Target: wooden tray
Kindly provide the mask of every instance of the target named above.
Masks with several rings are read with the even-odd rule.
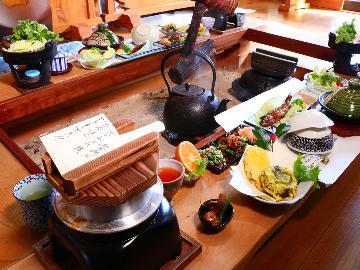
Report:
[[[169,261],[159,269],[164,270],[177,270],[182,269],[197,256],[199,255],[202,249],[202,245],[193,238],[188,235],[182,231],[180,231],[182,240],[182,253],[174,260]],[[47,236],[33,246],[33,248],[35,253],[40,262],[42,263],[46,270],[75,269],[73,263],[74,262],[61,262],[66,266],[63,268],[57,264],[54,260],[52,256],[52,252],[50,243]]]

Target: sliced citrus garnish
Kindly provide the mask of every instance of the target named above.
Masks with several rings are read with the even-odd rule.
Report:
[[[187,172],[191,172],[195,170],[197,167],[195,160],[201,159],[201,156],[199,152],[196,148],[191,142],[187,141],[183,141],[177,146],[176,151],[175,158],[184,165],[185,168]]]

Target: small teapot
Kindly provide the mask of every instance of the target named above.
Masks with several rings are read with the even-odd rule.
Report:
[[[166,129],[183,136],[193,136],[204,135],[215,129],[218,125],[215,120],[214,116],[226,110],[227,103],[231,100],[225,98],[221,102],[215,95],[214,90],[216,79],[216,72],[214,64],[209,56],[199,51],[195,51],[194,53],[206,61],[210,66],[212,70],[213,76],[211,91],[205,89],[188,83],[175,85],[172,90],[166,78],[164,69],[165,63],[169,57],[176,53],[170,53],[165,56],[161,64],[161,73],[168,89],[169,95],[170,95],[166,101],[163,113],[163,118]]]

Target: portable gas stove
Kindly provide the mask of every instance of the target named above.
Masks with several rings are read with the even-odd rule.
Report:
[[[68,204],[58,192],[54,200],[54,213],[49,220],[49,239],[52,247],[54,260],[64,269],[74,269],[74,263],[78,265],[77,269],[159,269],[163,264],[181,254],[182,249],[180,231],[175,213],[171,205],[163,196],[163,186],[159,179],[155,185],[125,203],[115,207],[98,207]],[[70,256],[73,262],[71,266],[64,265],[64,261],[69,261]]]

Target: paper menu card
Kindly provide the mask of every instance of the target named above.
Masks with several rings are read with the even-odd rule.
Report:
[[[270,90],[258,95],[251,99],[229,109],[224,112],[217,115],[215,117],[216,122],[223,127],[226,132],[229,132],[238,126],[243,123],[243,121],[248,119],[255,114],[256,114],[262,105],[271,98],[279,96],[285,99],[287,95],[296,93],[305,88],[304,82],[294,78]]]
[[[158,121],[133,131],[119,135],[116,129],[104,114],[99,115],[80,122],[55,132],[41,136],[40,138],[46,149],[54,162],[60,173],[62,175],[70,171],[118,148],[142,136],[154,131],[159,132],[163,131],[165,128],[162,122]]]
[[[99,115],[80,122],[55,132],[41,136],[40,138],[46,149],[53,160],[61,175],[66,173],[115,149],[116,149],[119,135],[116,129],[104,114]]]

